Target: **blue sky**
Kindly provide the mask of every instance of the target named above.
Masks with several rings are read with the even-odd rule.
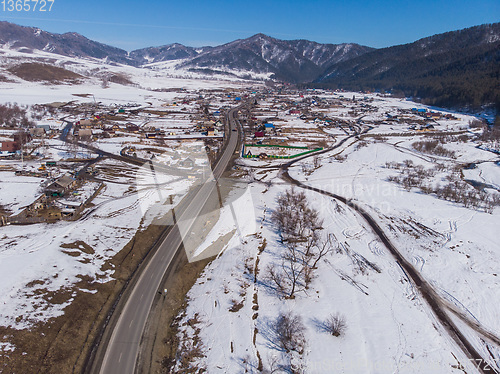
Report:
[[[128,50],[177,42],[190,46],[217,45],[234,40],[248,37],[260,32],[281,39],[306,39],[324,43],[334,43],[353,42],[378,48],[411,42],[423,37],[476,25],[500,21],[500,0],[482,0],[414,1],[398,0],[358,1],[320,0],[294,1],[252,0],[248,1],[197,0],[179,1],[163,0],[142,1],[88,0],[54,0],[51,12],[10,12],[0,8],[0,19],[27,26],[35,26],[51,32],[62,33],[70,31],[80,33],[91,39]]]

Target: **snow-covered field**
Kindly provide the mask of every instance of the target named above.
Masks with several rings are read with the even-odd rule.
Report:
[[[93,200],[95,212],[75,222],[63,222],[22,226],[5,226],[0,228],[0,272],[2,279],[0,286],[0,324],[18,329],[28,328],[34,323],[64,314],[64,308],[71,302],[71,298],[60,304],[50,302],[43,296],[48,292],[56,292],[72,288],[73,284],[81,280],[81,276],[88,276],[100,282],[107,282],[113,274],[112,270],[102,271],[101,266],[127,243],[141,226],[142,215],[140,205],[147,205],[148,196],[143,194],[139,202],[137,193],[129,191],[128,185],[122,184],[107,183],[105,189]],[[80,246],[79,241],[90,246],[90,250]],[[60,246],[63,245],[70,245],[71,250]]]
[[[225,89],[232,88],[236,89],[246,87],[249,83],[237,78],[229,78],[217,80],[195,73],[179,72],[174,76],[169,67],[156,69],[138,68],[119,64],[109,65],[98,59],[89,59],[75,58],[57,55],[43,51],[34,51],[34,53],[26,53],[4,48],[0,52],[0,67],[8,67],[25,62],[31,62],[35,59],[40,63],[47,63],[67,69],[87,77],[81,84],[66,84],[50,85],[40,82],[27,82],[20,79],[6,70],[2,70],[2,74],[12,82],[2,82],[2,90],[0,90],[0,102],[14,102],[31,105],[35,104],[81,100],[81,97],[75,95],[89,94],[88,102],[94,101],[109,104],[123,104],[133,102],[149,101],[154,105],[158,103],[163,103],[167,100],[173,100],[178,94],[170,89],[199,90],[221,88]],[[117,74],[130,80],[133,84],[129,85],[110,83],[108,87],[102,87],[102,77],[110,74]]]
[[[0,204],[14,215],[20,212],[27,205],[31,204],[39,195],[40,180],[38,178],[21,176],[16,176],[14,172],[6,171],[0,171]]]
[[[442,293],[461,308],[473,314],[475,319],[492,331],[500,331],[500,314],[496,306],[500,301],[500,291],[497,274],[500,264],[498,259],[500,254],[495,227],[500,223],[500,211],[497,207],[492,215],[480,210],[467,209],[454,203],[442,200],[434,196],[420,193],[416,190],[407,191],[402,187],[385,180],[393,171],[384,167],[387,161],[399,162],[410,159],[416,163],[425,163],[418,155],[404,154],[384,143],[374,143],[348,155],[347,160],[342,163],[325,164],[307,178],[307,184],[341,195],[359,202],[368,207],[379,216],[380,223],[386,227],[393,225],[396,230],[387,232],[395,239],[406,258],[412,261],[426,278],[432,282]],[[305,179],[298,167],[291,174],[301,180]],[[491,159],[492,155],[484,151],[483,159]],[[488,176],[493,177],[498,170],[493,170]],[[500,182],[500,178],[496,178],[496,183]],[[466,153],[465,144],[462,149]]]
[[[338,372],[351,373],[368,372],[441,373],[454,372],[451,365],[458,365],[454,355],[465,365],[467,360],[438,324],[394,260],[359,217],[343,207],[337,212],[332,201],[314,193],[307,193],[315,208],[320,210],[325,221],[324,230],[335,234],[338,239],[353,252],[361,255],[378,266],[382,273],[371,270],[365,273],[359,273],[347,255],[333,254],[321,263],[310,289],[291,300],[280,300],[266,284],[265,271],[268,264],[278,262],[277,254],[283,250],[274,227],[269,220],[270,212],[278,193],[287,187],[279,184],[267,190],[264,186],[254,184],[251,188],[257,222],[260,227],[254,235],[248,235],[243,243],[239,240],[230,241],[225,252],[208,267],[188,296],[190,301],[182,322],[195,320],[201,322],[184,328],[190,337],[198,327],[204,355],[192,365],[206,368],[208,372],[239,372],[247,369],[251,372],[257,371],[259,355],[268,370],[273,364],[292,365],[303,368],[304,372]],[[305,326],[306,351],[301,355],[288,355],[276,347],[271,326],[280,311],[299,314]],[[323,331],[322,322],[332,313],[340,313],[345,316],[348,327],[345,336],[336,338]],[[259,255],[258,247],[262,245],[262,236],[268,240],[265,250]],[[244,304],[238,312],[230,311],[236,302]],[[252,272],[258,266],[257,283]]]

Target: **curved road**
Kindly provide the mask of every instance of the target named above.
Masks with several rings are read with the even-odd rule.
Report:
[[[145,265],[124,306],[121,310],[117,310],[113,313],[120,313],[107,346],[100,368],[97,372],[104,374],[132,374],[135,370],[141,340],[147,319],[154,299],[172,260],[181,247],[182,237],[179,230],[175,229],[169,232],[149,262]],[[225,149],[213,171],[214,178],[201,186],[189,202],[178,218],[191,224],[201,211],[216,185],[216,180],[219,179],[228,166],[237,146],[240,130],[234,113],[242,106],[238,106],[228,112],[228,121],[229,135]]]

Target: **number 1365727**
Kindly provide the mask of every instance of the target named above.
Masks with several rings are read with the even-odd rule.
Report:
[[[53,5],[55,0],[2,0],[0,3],[2,11],[7,12],[35,12],[37,11],[42,12],[51,11]]]

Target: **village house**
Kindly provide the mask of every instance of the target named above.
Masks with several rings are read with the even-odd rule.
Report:
[[[20,150],[20,146],[18,142],[14,140],[9,140],[7,141],[2,141],[1,144],[1,151],[4,152],[15,152],[19,150]]]
[[[103,129],[104,133],[108,134],[108,136],[111,136],[115,134],[115,131],[111,128],[113,127],[109,126]]]
[[[265,125],[264,123],[264,128],[265,132],[270,132],[275,130],[275,125],[271,123],[266,123]]]
[[[129,132],[138,133],[140,131],[140,127],[139,126],[132,123],[127,123],[126,126],[126,130]]]
[[[84,119],[78,122],[77,121],[77,125],[81,128],[88,128],[86,129],[92,128],[92,121],[89,119]]]
[[[186,159],[180,162],[180,166],[186,168],[192,169],[194,166],[195,165],[193,160],[190,158],[186,158]]]
[[[91,138],[92,136],[92,130],[90,129],[80,129],[79,131],[78,129],[78,134],[77,134],[79,138]]]
[[[45,131],[45,133],[50,133],[52,130],[49,124],[39,124],[35,127],[38,128],[43,128]]]
[[[64,175],[58,179],[47,187],[46,186],[45,193],[46,196],[59,197],[64,196],[64,194],[74,187],[76,183],[75,179],[68,175]]]

